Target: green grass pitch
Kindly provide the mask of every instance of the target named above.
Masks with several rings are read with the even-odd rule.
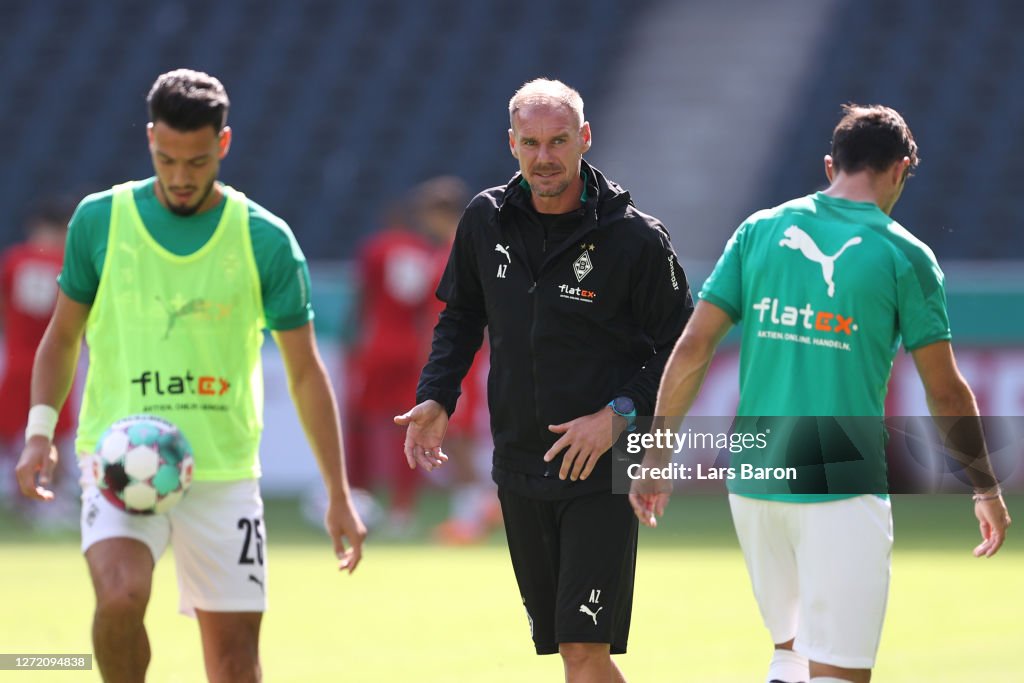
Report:
[[[371,542],[355,576],[338,575],[327,541],[301,523],[290,501],[267,506],[271,606],[264,622],[262,654],[267,681],[437,682],[485,681],[489,683],[562,680],[559,658],[533,656],[525,618],[500,532],[480,547],[448,549],[431,545],[423,538],[406,543]],[[1020,675],[1020,613],[1024,600],[1024,550],[1012,530],[1008,544],[996,559],[978,560],[970,555],[977,534],[967,496],[951,497],[898,497],[894,503],[896,530],[892,590],[875,680],[891,683],[1013,680]],[[675,497],[662,529],[642,534],[629,654],[616,658],[630,681],[692,681],[733,683],[761,681],[770,654],[722,496]],[[0,584],[3,593],[0,641],[3,652],[88,653],[92,598],[87,572],[73,536],[38,538],[5,516],[0,519]],[[177,614],[177,590],[172,562],[166,556],[158,567],[147,623],[154,652],[149,681],[182,683],[204,680],[196,623]],[[99,680],[97,672],[0,672],[0,681]],[[440,501],[433,497],[424,504],[423,526],[440,518]],[[1011,499],[1011,511],[1024,516],[1024,497]]]

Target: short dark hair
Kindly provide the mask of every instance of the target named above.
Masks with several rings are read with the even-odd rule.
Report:
[[[218,134],[226,124],[230,102],[223,84],[216,78],[206,73],[188,69],[178,69],[160,75],[154,83],[147,97],[147,102],[151,123],[162,121],[175,130],[184,131],[194,131],[211,125]]]
[[[69,221],[76,208],[76,203],[70,195],[51,195],[39,199],[32,205],[29,217],[29,221],[34,221],[66,225]]]
[[[854,173],[867,169],[880,172],[906,157],[910,159],[910,170],[916,168],[919,162],[916,143],[912,133],[902,116],[891,108],[881,105],[861,105],[849,103],[843,106],[844,115],[833,131],[831,154],[835,171]]]
[[[410,192],[412,208],[416,210],[429,210],[436,209],[460,214],[465,208],[469,198],[467,186],[460,178],[453,176],[440,176],[424,181]]]
[[[69,195],[54,195],[42,197],[31,205],[25,221],[27,232],[31,233],[41,228],[56,229],[65,229],[68,224],[76,206],[74,198]]]

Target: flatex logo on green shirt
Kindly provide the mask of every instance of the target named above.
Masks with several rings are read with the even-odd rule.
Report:
[[[758,322],[761,326],[757,337],[831,348],[850,352],[849,338],[854,336],[859,328],[852,315],[826,310],[815,310],[808,301],[800,307],[773,297],[764,297],[751,306],[758,315]],[[783,238],[777,246],[795,251],[820,266],[828,298],[834,298],[836,287],[834,279],[837,261],[846,250],[861,244],[862,238],[858,236],[847,240],[837,252],[831,255],[825,254],[805,231],[793,224],[785,230]],[[768,329],[770,325],[781,329]],[[826,337],[817,333],[827,333]]]

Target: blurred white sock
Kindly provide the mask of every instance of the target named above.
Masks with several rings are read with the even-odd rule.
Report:
[[[476,484],[464,484],[456,487],[451,495],[451,518],[467,524],[477,524],[481,523],[480,496],[480,487]]]

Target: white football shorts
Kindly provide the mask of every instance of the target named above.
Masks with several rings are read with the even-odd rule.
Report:
[[[811,660],[844,668],[868,669],[874,666],[884,620],[890,580],[893,533],[890,501],[871,494],[821,503],[791,503],[729,495],[733,519],[760,611],[775,644],[795,639],[794,649]]]
[[[266,533],[263,516],[264,509],[257,479],[223,482],[194,482],[182,500],[165,515],[139,515],[126,513],[109,502],[97,488],[87,457],[79,460],[82,473],[81,549],[83,553],[96,542],[112,538],[132,538],[147,544],[156,563],[169,545],[173,547],[179,591],[179,608],[182,614],[194,617],[196,609],[218,612],[263,612],[267,609],[266,587],[267,576]]]

